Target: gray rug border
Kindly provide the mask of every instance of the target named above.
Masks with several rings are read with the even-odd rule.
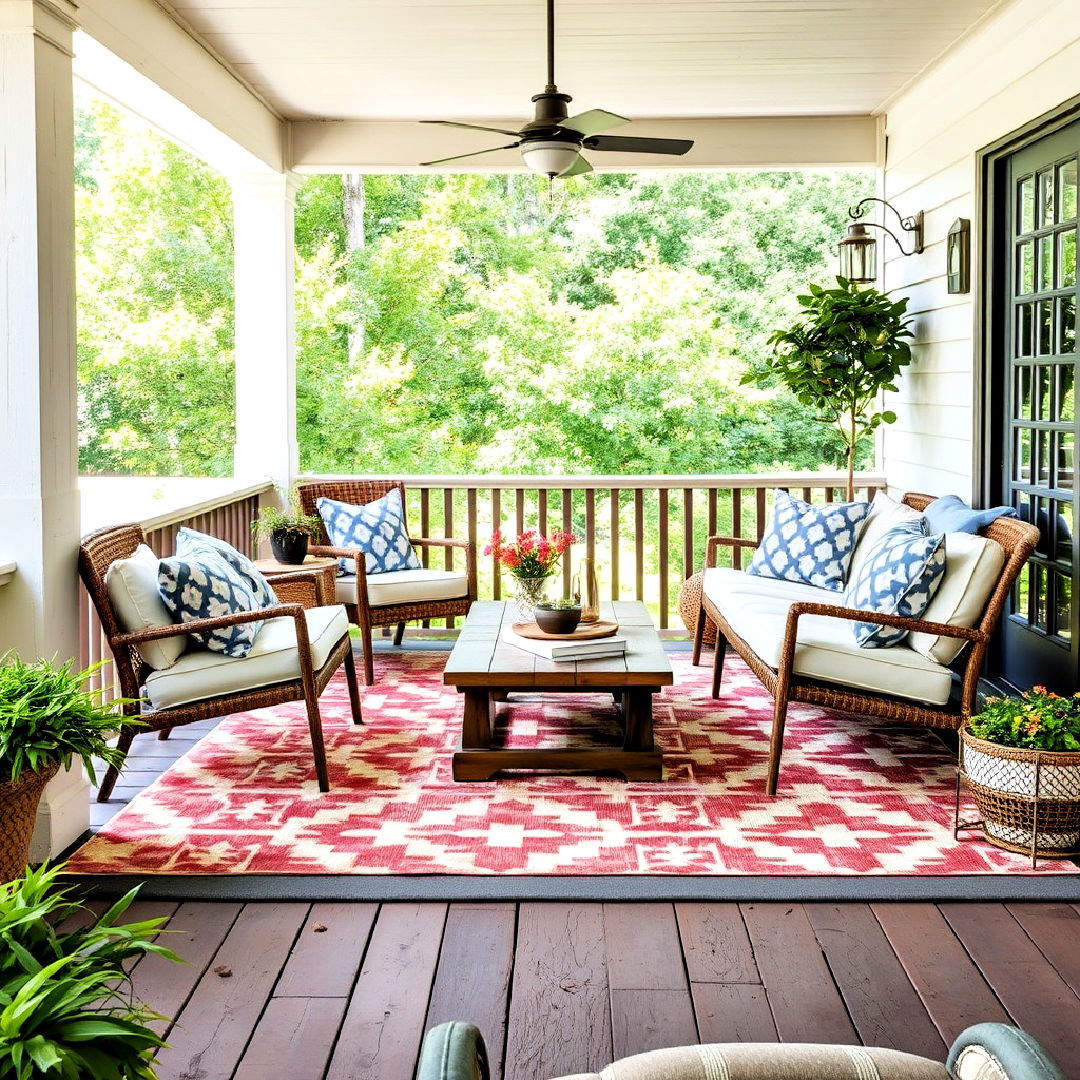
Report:
[[[664,902],[687,901],[726,902],[943,902],[966,901],[999,902],[1080,902],[1080,876],[1049,872],[1043,875],[835,876],[704,876],[588,875],[574,876],[378,875],[71,875],[64,878],[89,897],[116,897],[138,885],[140,899],[218,902],[350,901],[363,902]]]

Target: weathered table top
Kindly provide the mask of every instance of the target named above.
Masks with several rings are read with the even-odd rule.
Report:
[[[472,606],[448,661],[444,674],[444,684],[459,688],[571,689],[594,687],[600,689],[667,686],[673,683],[672,668],[647,609],[638,601],[608,601],[601,604],[601,618],[617,621],[620,626],[618,634],[627,640],[627,652],[620,656],[572,661],[552,662],[504,641],[500,637],[504,625],[514,622],[514,606],[501,601],[477,601]]]

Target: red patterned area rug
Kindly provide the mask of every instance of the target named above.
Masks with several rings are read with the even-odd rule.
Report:
[[[379,655],[376,685],[364,692],[365,727],[350,726],[343,680],[333,682],[322,699],[332,790],[321,795],[314,780],[303,707],[292,704],[227,718],[132,802],[70,860],[71,873],[198,874],[443,874],[915,875],[1031,873],[1029,859],[993,848],[972,833],[953,839],[954,770],[950,754],[930,731],[879,725],[807,705],[790,709],[779,798],[762,794],[772,702],[738,659],[728,660],[720,702],[708,697],[709,669],[692,667],[686,654],[672,656],[677,682],[656,700],[656,738],[666,764],[662,783],[631,783],[609,776],[522,776],[469,784],[453,782],[449,765],[460,733],[461,699],[440,682],[447,653],[405,652]],[[499,729],[510,746],[566,745],[572,739],[615,744],[619,738],[609,697],[581,695],[520,696],[499,708]],[[1074,864],[1041,861],[1037,873],[1076,872]]]

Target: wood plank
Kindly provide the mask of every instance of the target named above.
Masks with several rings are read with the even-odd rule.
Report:
[[[760,984],[761,980],[757,968],[750,939],[737,903],[681,903],[674,905],[690,983]]]
[[[939,905],[940,910],[1014,1021],[1045,1046],[1073,1080],[1080,1076],[1080,1001],[1002,904],[982,903],[950,903]]]
[[[605,949],[609,984],[612,990],[639,989],[674,990],[686,991],[687,983],[674,908],[670,903],[609,903],[603,905]]]
[[[424,1031],[423,1027],[447,912],[447,904],[426,903],[382,905],[357,984],[352,995],[325,1080],[412,1080]]]
[[[305,903],[246,904],[213,958],[213,969],[205,971],[168,1035],[169,1046],[161,1050],[158,1059],[158,1080],[230,1080],[309,909]],[[226,977],[214,970],[219,967],[232,973]]]
[[[348,997],[355,982],[378,910],[377,904],[343,902],[339,903],[318,903],[313,905],[274,991],[274,997]]]
[[[851,903],[837,904],[804,904],[805,909],[863,1045],[886,1047],[943,1061],[947,1048],[868,905]]]
[[[266,1080],[271,1077],[286,1077],[290,1080],[322,1080],[347,1003],[347,998],[319,997],[275,997],[268,1004],[244,1053],[233,1080]]]
[[[518,938],[506,1046],[506,1076],[519,1080],[548,1080],[551,1076],[597,1071],[612,1061],[612,1038],[610,1004],[605,963],[604,922],[600,904],[526,903],[519,908]]]
[[[704,1043],[725,1042],[777,1042],[776,1027],[763,986],[746,983],[723,984],[717,983],[691,983],[691,991],[700,1041]]]
[[[493,1080],[500,1080],[505,1043],[511,971],[513,967],[516,920],[515,904],[452,904],[449,910],[425,1024],[425,1031],[444,1021],[468,1020],[480,1029],[488,1049]],[[467,999],[463,999],[463,989],[467,989]]]
[[[689,990],[639,989],[611,989],[613,1052],[615,1059],[667,1047],[690,1045],[698,1042],[698,1034]]]
[[[1073,905],[1065,904],[1034,903],[1020,903],[1006,905],[1010,913],[1074,992],[1080,995],[1080,916]]]
[[[1010,1023],[1008,1015],[963,947],[952,932],[941,913],[934,905],[914,903],[883,903],[870,906],[945,1043],[950,1044],[967,1026],[984,1021]]]
[[[762,982],[766,989],[780,1039],[784,1041],[851,1044],[859,1040],[803,907],[797,904],[756,903],[743,905],[741,909],[753,946]]]

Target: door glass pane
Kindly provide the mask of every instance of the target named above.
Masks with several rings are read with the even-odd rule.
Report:
[[[1019,183],[1018,233],[1031,233],[1035,227],[1035,185],[1033,176],[1028,176]]]
[[[1038,449],[1037,456],[1037,466],[1035,483],[1042,487],[1049,487],[1050,481],[1050,452],[1051,432],[1045,431],[1034,432]]]
[[[1070,491],[1074,489],[1074,472],[1075,438],[1073,432],[1062,432],[1057,434],[1056,469],[1055,486],[1060,489]]]
[[[1052,170],[1046,170],[1038,173],[1039,217],[1039,226],[1043,227],[1053,224],[1054,218],[1054,178]]]
[[[1054,303],[1052,299],[1038,301],[1038,355],[1049,355],[1053,353],[1053,325]]]
[[[1077,160],[1074,158],[1060,166],[1058,170],[1059,182],[1060,219],[1064,221],[1077,217]]]
[[[1016,395],[1014,403],[1013,414],[1015,418],[1025,420],[1034,420],[1034,402],[1032,390],[1032,368],[1026,365],[1016,367]]]
[[[1016,295],[1026,295],[1035,291],[1034,283],[1035,279],[1034,270],[1034,249],[1032,241],[1025,241],[1018,245],[1017,254],[1017,276]]]
[[[1037,405],[1037,419],[1046,420],[1055,420],[1051,398],[1054,382],[1054,367],[1040,367],[1036,383],[1038,396]]]
[[[1063,353],[1070,353],[1076,351],[1076,296],[1059,297],[1058,304],[1059,321],[1058,352]]]
[[[1052,502],[1051,505],[1054,509],[1053,516],[1053,546],[1052,553],[1054,558],[1066,563],[1072,563],[1072,536],[1069,521],[1072,510],[1071,504],[1066,502]]]
[[[1077,280],[1077,256],[1076,229],[1068,229],[1058,234],[1058,269],[1057,288],[1075,287]]]
[[[1031,483],[1031,451],[1032,429],[1019,428],[1016,434],[1016,450],[1014,460],[1014,479],[1020,483]]]
[[[1071,611],[1071,578],[1058,573],[1055,577],[1055,632],[1061,637],[1071,641],[1071,624],[1072,620]]]
[[[1033,355],[1033,320],[1034,316],[1033,305],[1029,303],[1016,306],[1017,337],[1017,357],[1029,357]]]
[[[1013,594],[1013,611],[1024,618],[1028,619],[1030,591],[1030,576],[1031,564],[1027,562],[1021,570],[1017,578]]]
[[[1054,286],[1054,237],[1052,234],[1038,238],[1038,286],[1040,292],[1050,291]]]
[[[1075,418],[1075,370],[1073,364],[1067,363],[1058,366],[1058,386],[1057,397],[1058,419],[1065,422],[1072,422]]]
[[[1032,594],[1031,598],[1033,619],[1034,625],[1044,632],[1048,632],[1047,577],[1046,567],[1036,564],[1033,568],[1034,572],[1031,578],[1031,584]]]

